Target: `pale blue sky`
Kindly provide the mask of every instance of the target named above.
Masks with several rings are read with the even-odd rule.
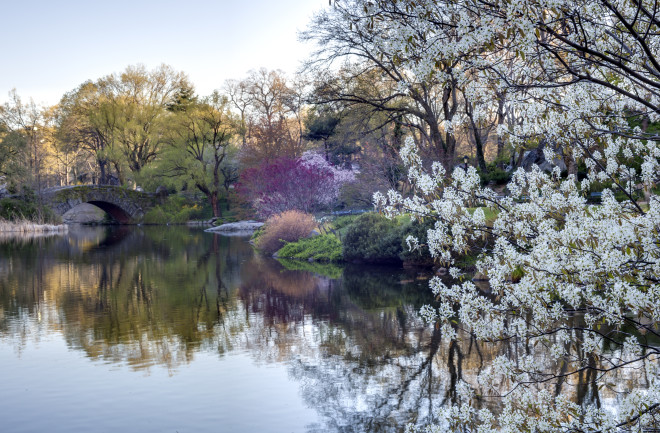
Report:
[[[248,70],[264,67],[293,73],[312,48],[297,41],[297,31],[305,28],[314,12],[328,6],[328,0],[247,0],[243,1],[217,0],[192,0],[182,1],[160,0],[63,1],[1,0],[0,38],[4,41],[0,71],[0,102],[4,102],[10,89],[15,88],[25,101],[31,97],[39,104],[56,104],[63,94],[89,79],[93,80],[124,69],[128,65],[142,63],[151,68],[163,63],[186,72],[199,94],[207,94],[230,78],[243,78]]]

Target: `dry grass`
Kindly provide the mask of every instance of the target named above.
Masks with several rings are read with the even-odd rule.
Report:
[[[291,210],[272,217],[267,220],[264,226],[264,231],[258,240],[258,248],[268,254],[272,254],[279,250],[286,242],[294,242],[306,237],[317,227],[317,223],[312,215],[295,210]]]
[[[68,226],[66,225],[38,224],[27,220],[19,221],[10,221],[0,220],[0,233],[64,233],[68,231]]]

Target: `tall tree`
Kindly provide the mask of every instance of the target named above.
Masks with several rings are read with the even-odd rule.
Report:
[[[110,75],[98,81],[98,87],[101,95],[99,107],[108,123],[112,123],[113,149],[122,155],[125,163],[132,173],[138,179],[141,169],[157,157],[163,144],[167,125],[167,108],[181,102],[182,95],[189,94],[192,87],[184,73],[174,71],[170,66],[164,65],[150,72],[142,65],[128,67],[123,73]]]
[[[373,20],[369,13],[357,1],[337,2],[334,7],[319,14],[314,18],[306,31],[301,34],[303,40],[315,42],[320,46],[307,68],[320,78],[317,88],[318,102],[339,101],[367,106],[387,114],[390,121],[406,124],[416,129],[421,136],[429,154],[441,160],[447,166],[452,166],[455,154],[456,139],[452,133],[451,124],[460,114],[459,109],[462,102],[460,95],[460,78],[453,72],[461,58],[438,59],[439,73],[433,76],[417,77],[401,64],[403,54],[395,52],[387,42],[380,39],[380,34],[392,32],[386,20]],[[333,64],[344,61],[344,66],[339,74],[331,73]]]
[[[238,128],[237,121],[230,112],[228,99],[217,92],[195,103],[185,104],[170,121],[174,123],[164,150],[162,160],[156,169],[162,177],[168,178],[180,187],[187,185],[194,187],[206,196],[215,216],[222,216],[219,200],[223,191],[226,193],[230,185],[237,180],[237,174],[233,166],[231,144]]]
[[[482,187],[475,169],[446,171],[436,164],[427,171],[411,139],[401,153],[418,192],[413,199],[398,195],[376,196],[382,210],[391,215],[405,210],[435,223],[427,235],[432,255],[450,267],[454,281],[449,285],[437,278],[430,282],[440,306],[423,308],[424,315],[439,323],[445,337],[456,339],[455,323],[479,341],[509,341],[526,356],[515,361],[504,355],[485,365],[478,379],[463,383],[453,404],[443,413],[442,430],[459,431],[613,432],[627,430],[649,431],[660,428],[660,351],[656,323],[660,322],[660,197],[656,194],[660,170],[659,138],[637,126],[630,118],[642,115],[655,120],[660,112],[660,52],[660,11],[654,1],[541,1],[421,0],[399,2],[386,0],[361,2],[376,22],[383,19],[398,23],[396,31],[382,36],[408,60],[407,67],[421,76],[438,73],[437,61],[462,55],[461,68],[473,78],[506,91],[507,103],[522,121],[512,124],[506,135],[514,144],[542,138],[556,146],[544,148],[547,160],[562,156],[585,163],[586,175],[579,181],[573,173],[562,179],[557,169],[551,176],[536,169],[517,171],[508,186],[511,196],[500,200],[493,190]],[[476,269],[489,277],[491,293],[485,296],[468,280],[463,279],[454,255],[470,251],[484,237],[489,241],[480,251]],[[579,401],[559,391],[566,381],[580,381],[587,376],[593,399],[585,402],[583,389],[578,391]],[[645,388],[631,388],[620,378],[630,369],[642,370],[648,379]],[[597,390],[615,385],[616,408],[601,405]],[[604,182],[602,206],[588,205],[584,196]],[[485,395],[501,397],[501,411],[477,406]],[[487,222],[482,206],[494,210],[494,221]],[[542,363],[533,361],[536,350],[548,354]],[[641,199],[640,189],[647,189],[646,204]]]
[[[88,181],[92,181],[101,184],[109,184],[111,175],[111,148],[114,143],[115,116],[109,116],[102,106],[102,98],[97,84],[90,81],[87,81],[74,90],[64,95],[59,103],[56,114],[57,132],[57,137],[62,147],[69,147],[72,151],[81,150],[92,158],[94,165],[91,176],[84,176],[84,172],[79,174]]]
[[[5,160],[4,164],[7,171],[11,165],[14,174],[24,176],[19,183],[25,186],[29,185],[36,190],[41,189],[44,185],[48,151],[44,137],[46,125],[44,110],[36,105],[33,100],[24,103],[14,88],[9,94],[9,101],[5,103],[0,111],[0,123],[5,132],[1,145]]]
[[[294,158],[300,156],[304,150],[302,108],[302,92],[289,83],[281,71],[269,71],[263,68],[256,71],[251,71],[248,77],[240,83],[230,84],[230,96],[241,115],[244,137],[244,144],[241,150],[243,162],[247,165],[253,166],[282,157]]]

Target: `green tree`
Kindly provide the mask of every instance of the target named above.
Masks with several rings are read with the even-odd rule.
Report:
[[[110,181],[112,162],[110,158],[110,149],[113,144],[113,134],[115,127],[114,116],[109,116],[107,111],[102,109],[101,94],[97,83],[87,81],[74,90],[65,94],[60,101],[56,111],[57,140],[63,148],[69,147],[72,151],[78,150],[83,152],[92,160],[93,172],[91,176],[93,182],[107,185]],[[84,173],[80,172],[78,176],[85,177]]]
[[[233,161],[233,151],[230,145],[237,129],[237,120],[230,114],[227,98],[216,92],[196,103],[190,103],[177,112],[172,121],[173,126],[158,169],[161,173],[160,177],[168,179],[179,188],[190,186],[202,192],[207,198],[216,217],[222,216],[219,201],[224,189],[225,194],[236,178],[236,171]]]
[[[123,162],[132,173],[134,181],[138,181],[140,172],[146,165],[156,159],[165,141],[168,118],[167,108],[181,100],[181,96],[188,92],[191,86],[185,73],[174,71],[170,66],[164,65],[150,72],[142,65],[128,67],[121,75],[114,74],[99,80],[98,85],[102,95],[101,104],[101,115],[114,125],[112,150],[123,158]],[[120,171],[120,164],[115,167]],[[115,157],[115,161],[120,161]]]
[[[43,174],[45,170],[46,160],[48,156],[46,147],[44,146],[43,131],[45,124],[45,112],[31,100],[24,103],[14,88],[9,94],[9,100],[0,109],[0,168],[4,171],[4,175],[9,177],[9,182],[16,185],[30,186],[38,190],[41,186]]]

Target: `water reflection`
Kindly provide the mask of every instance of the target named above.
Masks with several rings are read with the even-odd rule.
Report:
[[[308,426],[308,431],[398,431],[406,422],[432,423],[435,410],[448,402],[455,402],[457,384],[463,380],[478,388],[483,406],[496,407],[499,403],[480,388],[475,376],[495,357],[504,354],[514,359],[533,350],[518,340],[482,346],[468,336],[457,342],[443,338],[439,330],[422,322],[417,313],[420,306],[432,301],[427,284],[428,275],[400,270],[351,266],[305,270],[305,264],[283,263],[256,255],[244,238],[229,238],[184,228],[144,227],[86,227],[58,237],[21,239],[0,243],[0,343],[11,345],[19,355],[26,343],[55,333],[63,336],[70,349],[83,352],[90,359],[148,372],[153,366],[164,366],[174,375],[184,364],[194,366],[195,355],[201,352],[217,353],[220,359],[232,353],[246,353],[258,364],[285,363],[291,379],[299,385],[305,402],[320,414],[322,422]],[[556,393],[569,393],[576,401],[615,402],[616,390],[598,388],[597,378],[586,371],[573,383],[560,381],[546,385]],[[620,378],[626,386],[644,386],[645,378],[637,371]],[[547,353],[542,348],[534,349],[539,363],[548,363]],[[598,360],[586,360],[595,366]]]

